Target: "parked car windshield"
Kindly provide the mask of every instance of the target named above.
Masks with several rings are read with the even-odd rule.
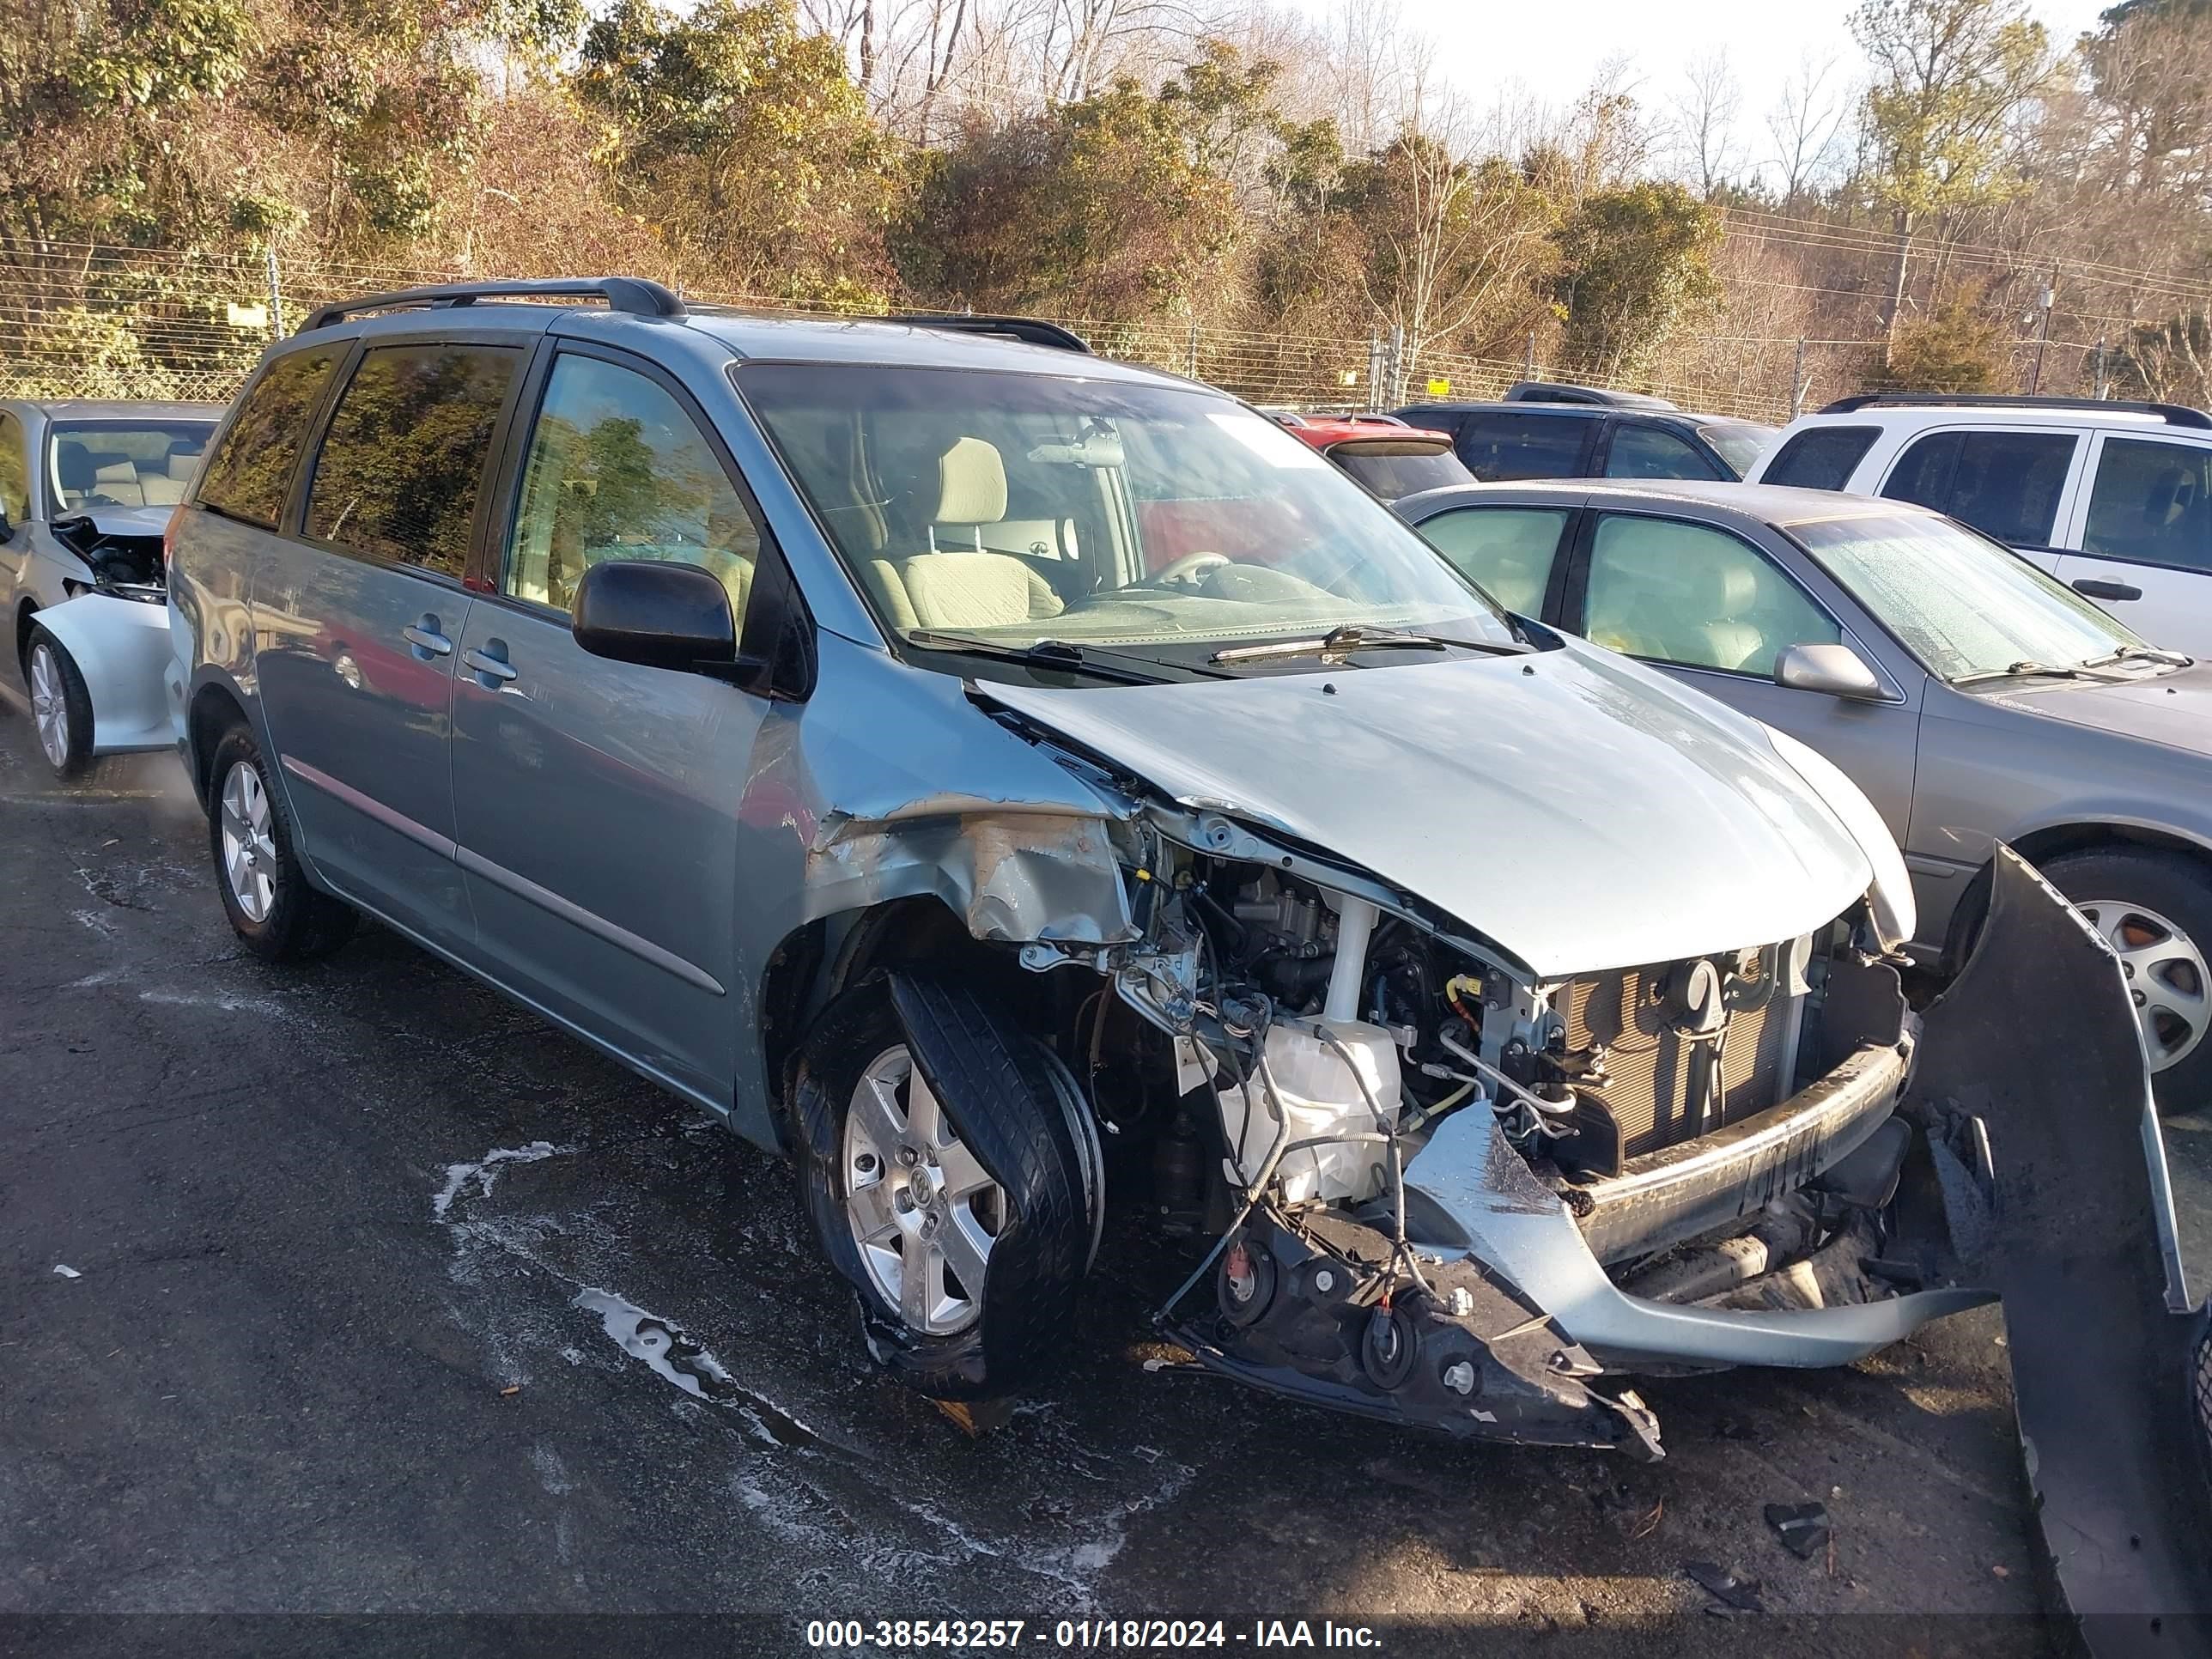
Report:
[[[1739,479],[1747,474],[1753,464],[1779,434],[1780,428],[1748,422],[1715,422],[1699,425],[1698,433],[1723,459]]]
[[[874,365],[759,364],[740,367],[736,379],[790,473],[882,619],[899,635],[957,633],[1018,647],[1039,641],[1165,645],[1304,636],[1347,624],[1427,631],[1483,644],[1510,645],[1510,624],[1407,527],[1314,450],[1271,422],[1219,396],[1193,390],[1035,374]]]
[[[2019,556],[1950,522],[1933,517],[1881,514],[1822,520],[1788,526],[1790,534],[1934,672],[1948,681],[2002,672],[2023,663],[2069,667],[2144,643],[2130,629]]]
[[[155,421],[58,422],[48,430],[48,486],[57,516],[89,507],[163,506],[179,502],[214,428],[214,421],[172,420]]]

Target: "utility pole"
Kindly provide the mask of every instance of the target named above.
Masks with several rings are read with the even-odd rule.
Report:
[[[264,264],[271,339],[282,337],[285,332],[281,286],[276,254],[272,241],[264,247]]]
[[[2094,397],[2100,402],[2107,398],[2106,347],[2105,340],[2100,337],[2094,347]]]
[[[1802,412],[1805,381],[1804,370],[1805,341],[1802,336],[1796,341],[1790,401],[1790,415],[1794,421]]]
[[[1533,381],[1535,378],[1535,362],[1536,334],[1532,329],[1528,336],[1522,379]]]
[[[2058,275],[2055,265],[2051,279],[2041,291],[2039,297],[2040,318],[2037,346],[2027,392],[2030,396],[2037,395],[2047,343]]]

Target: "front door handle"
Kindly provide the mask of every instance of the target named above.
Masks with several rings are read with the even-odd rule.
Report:
[[[487,640],[483,649],[471,648],[462,653],[461,663],[478,676],[479,684],[488,690],[495,690],[517,678],[518,671],[507,659],[505,643],[499,640]]]
[[[417,623],[402,629],[402,636],[414,649],[420,659],[427,661],[433,658],[450,655],[454,649],[453,641],[444,634],[440,618],[436,615],[426,613]]]
[[[2092,599],[2112,601],[2132,601],[2142,599],[2142,591],[2136,586],[2094,579],[2075,580],[2070,585],[2075,590]]]

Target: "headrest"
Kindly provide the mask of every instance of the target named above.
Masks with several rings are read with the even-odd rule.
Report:
[[[166,459],[165,468],[167,476],[173,481],[189,482],[201,461],[203,452],[197,447],[187,449],[179,445],[173,445]]]
[[[138,475],[135,466],[128,459],[109,460],[103,459],[96,469],[95,483],[137,483]]]
[[[940,492],[934,522],[950,524],[994,524],[1006,517],[1007,487],[1002,458],[994,445],[971,436],[962,436],[939,458]]]
[[[1757,607],[1759,597],[1758,579],[1753,569],[1737,559],[1713,559],[1704,562],[1694,580],[1699,607],[1706,611],[1708,621],[1739,620]]]
[[[96,469],[89,453],[80,442],[62,440],[56,447],[56,464],[61,486],[65,490],[75,492],[88,489],[95,480]]]

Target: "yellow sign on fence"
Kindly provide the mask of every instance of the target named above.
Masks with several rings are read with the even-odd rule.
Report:
[[[1448,378],[1431,378],[1427,383],[1427,395],[1433,397],[1443,397],[1450,395],[1451,384]]]

